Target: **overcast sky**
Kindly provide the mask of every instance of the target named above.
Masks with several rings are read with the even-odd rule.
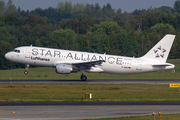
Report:
[[[107,5],[105,4],[110,3],[113,9],[116,9],[121,8],[123,13],[125,11],[130,12],[134,11],[136,9],[146,9],[152,7],[152,8],[164,6],[168,6],[173,8],[174,4],[176,0],[12,0],[16,7],[20,6],[21,10],[33,10],[40,7],[40,8],[45,9],[49,7],[53,7],[55,8],[59,2],[71,1],[73,5],[77,3],[84,4],[92,4],[99,3],[100,6]],[[10,0],[4,0],[6,3]]]

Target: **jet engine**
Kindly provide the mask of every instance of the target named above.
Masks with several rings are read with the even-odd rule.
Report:
[[[71,65],[61,64],[57,64],[56,67],[56,73],[61,74],[70,74],[72,70],[72,66]]]

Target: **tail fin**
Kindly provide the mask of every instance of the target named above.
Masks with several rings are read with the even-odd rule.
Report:
[[[142,58],[155,59],[161,62],[165,63],[169,54],[171,48],[175,37],[175,35],[172,35],[168,34],[162,38],[152,49],[145,54]]]

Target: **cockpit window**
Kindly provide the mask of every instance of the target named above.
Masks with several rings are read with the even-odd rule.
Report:
[[[13,52],[20,53],[20,50],[14,49]]]

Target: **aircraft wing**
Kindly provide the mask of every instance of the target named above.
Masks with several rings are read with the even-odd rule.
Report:
[[[106,61],[104,60],[96,60],[98,61],[93,61],[83,62],[79,62],[65,61],[56,61],[52,64],[55,66],[58,64],[61,64],[72,65],[73,69],[78,70],[85,70],[85,69],[87,70],[90,69],[88,70],[95,69],[99,71],[103,71],[101,70],[99,70],[99,69],[95,67],[95,65],[99,65],[99,66],[104,62]]]
[[[97,60],[99,61],[94,61],[84,62],[72,63],[73,66],[79,67],[90,68],[95,66],[96,65],[100,65],[104,62],[106,61],[104,60]]]

